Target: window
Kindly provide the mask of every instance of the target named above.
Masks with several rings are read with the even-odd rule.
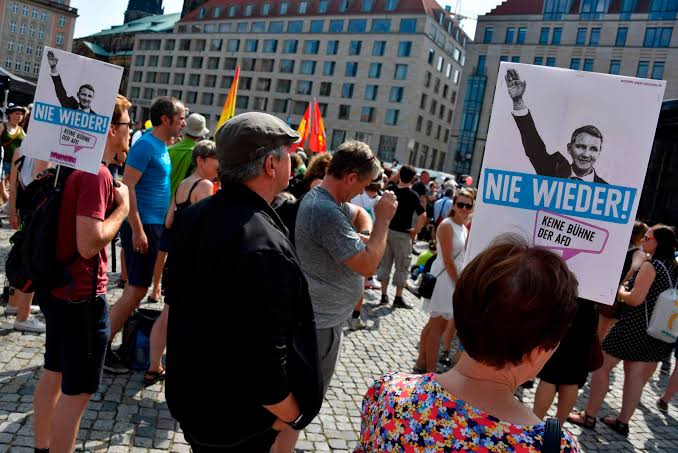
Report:
[[[600,38],[600,33],[601,29],[596,27],[597,28],[592,28],[591,31],[589,41],[589,45],[592,46],[596,46],[599,44]]]
[[[206,87],[212,88],[216,87],[216,82],[217,78],[216,75],[206,75],[204,79],[204,81],[203,85]]]
[[[544,20],[563,20],[568,11],[570,4],[570,0],[545,0],[544,5]]]
[[[298,9],[298,13],[301,14],[306,14],[306,13],[308,9],[308,1],[303,0],[299,2]]]
[[[270,14],[271,8],[271,3],[264,3],[261,8],[261,15],[263,16],[267,16]]]
[[[36,30],[34,26],[31,26],[29,30],[29,37],[34,38],[36,33]]]
[[[652,73],[651,78],[656,80],[660,80],[663,79],[665,64],[663,61],[655,61],[653,65]]]
[[[264,72],[274,72],[275,59],[261,59],[260,62],[261,62],[261,66],[260,70]]]
[[[417,19],[401,19],[400,23],[399,32],[402,33],[416,33],[416,29]]]
[[[589,71],[589,72],[593,71],[593,67],[594,61],[593,59],[584,59],[584,63],[583,68],[584,71]]]
[[[353,77],[357,76],[358,67],[358,63],[356,62],[347,62],[345,66],[345,76],[348,77]]]
[[[315,72],[316,62],[311,60],[302,60],[300,67],[300,73],[302,74],[309,75],[313,75]]]
[[[285,40],[283,43],[283,53],[294,54],[297,52],[297,48],[298,42],[297,40]]]
[[[391,19],[373,19],[372,22],[371,32],[378,33],[386,33],[390,32],[391,24]]]
[[[254,39],[246,39],[245,42],[244,51],[247,52],[257,52],[258,44],[258,40]]]
[[[275,53],[277,50],[277,45],[278,41],[274,39],[267,39],[263,41],[263,49],[262,49],[264,53]]]
[[[14,41],[8,41],[8,45],[7,46],[8,50],[13,51],[14,49]]]
[[[41,41],[43,41],[45,37],[45,32],[43,28],[39,28],[38,31],[38,39]],[[11,29],[12,27],[13,21],[10,25]],[[16,30],[10,30],[14,32]]]
[[[419,108],[423,110],[425,107],[427,103],[428,97],[428,95],[424,93],[422,93],[420,100]]]
[[[364,95],[364,99],[367,100],[373,101],[377,99],[378,93],[378,85],[366,85]]]
[[[219,57],[209,57],[207,60],[207,69],[211,69],[215,70],[219,68]],[[163,62],[162,66],[165,67],[171,67],[172,58],[171,54],[170,56],[163,56]]]
[[[586,28],[578,28],[576,39],[576,45],[584,45],[586,40],[587,30]]]
[[[399,42],[398,51],[398,57],[408,57],[411,55],[412,43],[411,41],[401,41]]]
[[[343,32],[344,24],[344,20],[330,20],[330,24],[329,31],[332,33],[339,33]]]
[[[603,18],[603,16],[607,11],[607,6],[610,0],[582,0],[581,6],[580,19],[583,20],[598,20]]]
[[[620,20],[627,20],[631,19],[632,14],[635,9],[636,3],[637,0],[621,0]]]
[[[313,33],[322,33],[323,31],[324,25],[324,21],[322,20],[312,20],[311,23],[310,28],[310,32]]]
[[[518,30],[518,32],[516,42],[518,44],[524,44],[525,42],[526,34],[527,30],[526,27],[520,27]]]
[[[350,42],[349,47],[349,55],[360,55],[361,49],[362,41],[354,40]]]
[[[645,34],[644,42],[643,47],[669,47],[671,39],[672,33],[672,27],[647,27]]]
[[[616,75],[620,74],[620,70],[621,62],[620,60],[611,60],[610,64],[609,73],[610,74]]]
[[[318,54],[319,50],[319,40],[308,40],[304,41],[304,46],[303,53],[306,54]]]
[[[375,41],[373,44],[372,52],[372,56],[382,56],[385,54],[386,42],[387,41]]]
[[[366,19],[350,19],[348,22],[348,32],[351,33],[363,33],[366,31],[367,21]]]
[[[133,63],[137,66],[144,66],[145,64],[145,56],[143,55],[137,55],[135,58],[135,63]]]
[[[552,39],[551,44],[554,45],[560,45],[561,41],[562,33],[562,27],[555,27],[553,31]]]
[[[325,61],[323,65],[323,71],[322,75],[326,76],[330,76],[334,75],[335,68],[335,64],[336,65],[334,61]]]
[[[408,69],[408,65],[406,64],[396,64],[395,67],[394,73],[394,77],[392,77],[396,80],[405,80],[407,79]]]
[[[344,98],[352,98],[353,96],[354,84],[352,83],[343,83],[342,86],[341,97]]]
[[[546,66],[555,67],[556,65],[556,58],[554,57],[548,57],[546,62]]]
[[[381,63],[370,63],[370,65],[368,71],[368,77],[371,78],[380,78],[382,65]]]
[[[331,142],[330,149],[335,149],[339,147],[345,140],[346,134],[346,130],[334,129],[332,133],[332,137]]]
[[[40,18],[41,22],[45,22],[47,21],[48,13],[43,11]]]
[[[389,102],[394,102],[398,103],[402,102],[404,94],[404,87],[391,87],[390,93],[389,96]]]
[[[434,60],[435,56],[435,51],[429,47],[427,59],[428,64],[433,65]]]
[[[436,70],[439,72],[441,72],[444,64],[444,60],[442,56],[438,56],[436,66]]]
[[[547,45],[550,33],[550,28],[548,27],[541,27],[539,38],[539,44],[542,45]]]
[[[487,44],[491,44],[493,39],[494,28],[490,26],[489,26],[485,28],[484,32],[484,36],[483,43]]]
[[[327,45],[326,54],[329,55],[335,55],[338,53],[339,45],[339,41],[335,40],[331,40],[333,41],[328,41]]]
[[[475,75],[485,75],[486,57],[485,55],[479,55]]]
[[[515,28],[513,27],[509,27],[506,29],[505,38],[505,43],[507,44],[511,44],[514,42],[515,36]]]
[[[636,77],[643,78],[647,78],[648,76],[649,66],[649,62],[647,61],[639,61],[637,71]]]
[[[415,129],[417,132],[421,132],[422,125],[423,121],[423,118],[420,114],[417,118]]]
[[[367,107],[362,107],[361,112],[360,121],[363,122],[370,123],[374,121],[374,117],[375,111],[374,107],[369,107],[365,106]]]
[[[28,15],[29,10],[28,6],[24,5],[22,8],[22,15],[27,17]]]
[[[237,14],[238,6],[236,5],[232,5],[228,7],[227,13],[228,17],[233,17]]]
[[[321,82],[319,91],[319,95],[322,96],[331,96],[331,91],[332,83],[330,82]]]
[[[572,58],[570,63],[570,67],[568,68],[575,70],[580,70],[581,60],[580,58]]]
[[[298,80],[297,83],[297,88],[296,93],[302,95],[310,95],[312,91],[312,81],[304,80]]]
[[[291,80],[285,79],[278,79],[277,81],[276,88],[276,92],[281,93],[289,93],[291,89]],[[285,110],[287,109],[286,107]]]
[[[232,23],[222,23],[220,24],[219,25],[219,32],[222,33],[230,33],[232,30]]]
[[[299,115],[304,114],[305,110],[308,105],[308,103],[303,101],[294,101],[293,104],[292,109],[292,113],[297,114]]]
[[[626,27],[619,27],[617,31],[617,33],[615,41],[615,46],[620,47],[622,47],[626,45],[626,41],[628,32],[628,28]]]
[[[266,27],[265,22],[259,21],[252,23],[251,31],[254,33],[264,33],[266,29]]]
[[[267,109],[268,99],[269,98],[263,97],[256,97],[254,98],[254,102],[253,109],[256,110],[260,111],[264,111]]]
[[[385,10],[388,11],[393,11],[396,9],[398,2],[398,0],[386,0]]]
[[[320,13],[322,14],[327,12],[329,4],[329,0],[320,0],[319,4],[318,5],[318,13]]]
[[[342,12],[346,12],[349,6],[349,0],[339,0],[339,11]]]
[[[33,45],[30,43],[28,43],[26,47],[26,54],[31,55],[33,54]]]
[[[303,30],[303,21],[299,21],[295,20],[296,21],[289,21],[287,27],[287,32],[290,33],[301,33]]]
[[[235,58],[225,58],[224,63],[224,69],[227,70],[235,70],[236,68],[237,63],[237,59]],[[179,57],[177,58],[181,58],[183,57]]]
[[[270,23],[269,21],[268,32],[271,33],[279,33],[283,32],[283,22],[281,21],[271,21]]]
[[[284,73],[292,73],[294,72],[295,60],[283,59],[280,62],[279,68],[279,72]]]
[[[372,9],[374,4],[374,0],[362,0],[361,9],[362,12],[370,12]]]
[[[511,62],[515,63],[519,63],[520,61],[520,56],[512,56],[511,58]]]
[[[58,22],[58,26],[59,28],[63,28],[65,27],[66,17],[64,16],[59,16]]]
[[[249,23],[247,22],[239,22],[236,29],[238,33],[244,33],[248,31]]]
[[[341,120],[348,120],[350,117],[350,105],[342,104],[340,104],[338,110],[338,114],[337,118]]]
[[[191,74],[189,75],[188,84],[190,86],[199,86],[200,82],[200,74]],[[146,72],[147,76],[150,74],[156,74],[151,72]],[[149,80],[146,81],[149,82]]]
[[[227,41],[227,51],[232,52],[238,52],[239,50],[240,44],[240,40],[238,39],[230,39],[228,40]]]
[[[176,59],[176,67],[179,68],[186,68],[187,66],[188,57],[186,56],[177,56]]]
[[[253,71],[255,70],[256,60],[255,58],[244,58],[241,60],[241,64],[242,70],[247,71]]]
[[[207,14],[207,8],[203,7],[199,9],[198,18],[200,19],[205,18]]]
[[[649,20],[676,20],[676,14],[678,11],[678,0],[652,0],[650,5]]]
[[[236,108],[241,109],[248,109],[249,97],[247,96],[238,95],[236,98]]]
[[[288,11],[289,4],[286,2],[281,2],[279,6],[279,14],[282,15],[286,15]]]
[[[11,21],[10,24],[10,30],[12,33],[16,33],[16,23],[15,21]],[[43,39],[44,37],[44,30],[43,32]],[[41,30],[42,32],[42,29]]]
[[[381,135],[378,147],[378,156],[382,161],[387,162],[391,162],[395,159],[398,140],[398,137],[393,136]]]

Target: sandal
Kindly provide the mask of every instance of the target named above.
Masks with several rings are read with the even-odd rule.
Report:
[[[627,437],[629,433],[629,428],[628,423],[624,423],[620,421],[615,417],[611,416],[601,417],[600,421],[606,425],[622,436]]]
[[[566,420],[570,423],[588,429],[594,429],[596,424],[596,418],[591,416],[587,415],[585,411],[579,411],[581,412],[576,412],[569,415]],[[578,416],[580,418],[574,418]]]
[[[143,381],[146,386],[150,386],[160,381],[164,381],[166,377],[166,372],[163,368],[159,371],[146,371],[144,375]]]
[[[150,304],[157,304],[159,301],[159,299],[156,299],[149,295],[145,302],[145,303]]]

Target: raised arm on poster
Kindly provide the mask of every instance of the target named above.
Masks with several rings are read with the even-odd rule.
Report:
[[[481,173],[473,225],[468,243],[466,259],[471,260],[500,233],[513,232],[529,238],[532,243],[559,252],[579,279],[579,296],[609,305],[613,302],[639,200],[665,87],[665,81],[650,80],[504,62],[500,66]]]
[[[31,130],[22,144],[22,152],[26,155],[96,174],[103,154],[115,102],[123,71],[122,67],[84,57],[56,49],[45,47],[35,97],[31,121]],[[95,111],[107,113],[98,115]]]

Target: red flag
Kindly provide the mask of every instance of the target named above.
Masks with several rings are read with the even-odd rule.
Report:
[[[311,126],[311,135],[309,143],[309,149],[315,152],[322,153],[327,151],[326,136],[323,122],[320,110],[317,101],[314,100],[313,120]]]
[[[301,140],[298,145],[302,146],[305,143],[309,136],[311,132],[310,124],[311,120],[311,103],[309,103],[302,119],[300,123],[297,132],[301,135]]]

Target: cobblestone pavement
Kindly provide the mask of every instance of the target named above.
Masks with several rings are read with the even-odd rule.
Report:
[[[320,415],[302,434],[298,444],[298,451],[309,452],[335,451],[344,452],[354,449],[360,426],[359,410],[363,395],[369,385],[383,373],[394,370],[409,371],[414,364],[419,334],[427,318],[420,310],[394,309],[378,306],[378,292],[368,291],[362,312],[371,327],[366,330],[346,333],[343,342],[341,358]],[[161,383],[144,389],[141,372],[114,377],[105,374],[100,393],[94,395],[82,420],[77,450],[119,452],[150,452],[163,451],[186,452],[190,449],[167,408]],[[0,308],[0,452],[32,452],[33,440],[32,396],[43,361],[44,335],[22,334],[12,330],[13,317],[4,317],[4,308]],[[641,405],[632,420],[630,437],[626,440],[600,423],[595,431],[583,431],[575,426],[566,426],[580,441],[583,451],[592,452],[609,450],[678,452],[678,402],[676,397],[668,414],[661,414],[654,405],[667,381],[667,376],[657,373],[645,390]],[[623,370],[619,367],[614,370],[611,388],[601,414],[616,413],[621,405]],[[4,266],[9,234],[8,229],[0,229],[0,269]],[[529,405],[533,404],[534,390],[520,390],[520,398]],[[109,303],[116,301],[122,291],[110,286]],[[588,386],[581,393],[578,407],[585,403],[588,393]],[[421,303],[408,294],[407,299],[418,307]],[[111,274],[113,284],[117,281],[117,275]]]

